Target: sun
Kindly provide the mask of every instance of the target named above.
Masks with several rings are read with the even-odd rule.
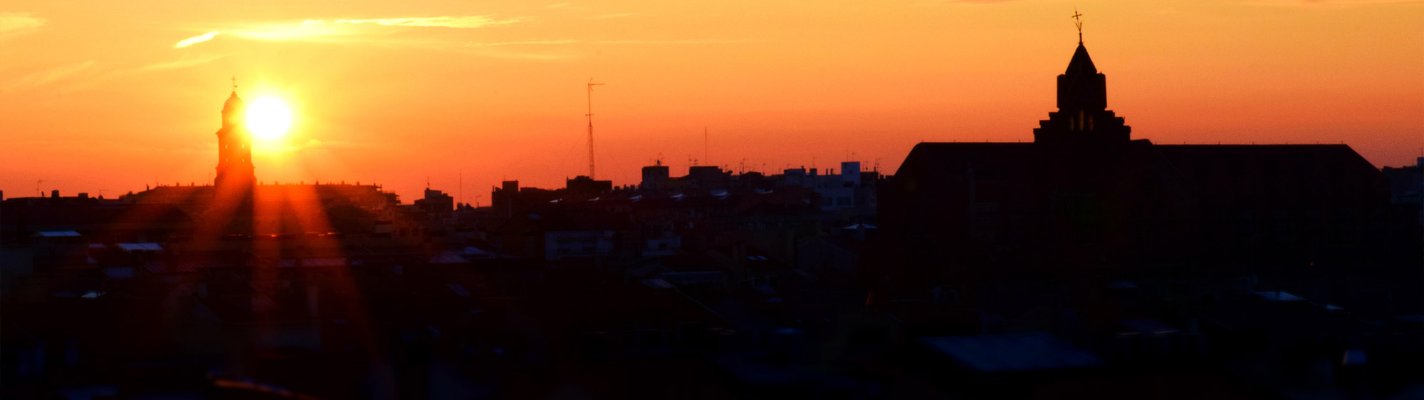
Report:
[[[249,104],[246,109],[245,120],[248,129],[258,139],[269,141],[273,141],[283,138],[291,128],[293,115],[291,108],[283,99],[273,96],[264,96],[256,99]]]

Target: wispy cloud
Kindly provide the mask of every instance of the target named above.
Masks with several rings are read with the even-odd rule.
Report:
[[[929,6],[940,6],[948,4],[992,4],[1014,2],[1021,1],[1019,0],[922,0],[910,4],[913,6],[918,6],[922,7]]]
[[[91,68],[96,62],[89,60],[76,63],[57,66],[34,72],[24,76],[6,85],[6,89],[11,89],[43,86],[58,82],[65,79],[76,75]]]
[[[468,47],[496,47],[519,46],[539,46],[562,45],[568,45],[580,43],[580,41],[568,39],[555,39],[551,40],[532,40],[510,41],[469,43],[465,45]]]
[[[693,45],[716,44],[748,43],[761,42],[753,40],[733,40],[711,39],[676,39],[658,40],[636,39],[619,39],[617,40],[600,40],[588,41],[592,44],[623,45]]]
[[[184,48],[209,41],[219,35],[223,35],[247,40],[329,42],[393,33],[401,30],[437,28],[444,29],[473,29],[522,23],[523,18],[498,18],[490,16],[475,15],[471,16],[447,16],[347,19],[309,19],[297,21],[283,21],[252,23],[230,26],[181,40],[175,44],[175,48]]]
[[[208,63],[223,58],[223,55],[210,55],[194,57],[185,56],[177,60],[162,62],[147,65],[134,69],[139,72],[179,69],[192,67]]]
[[[479,29],[524,23],[526,18],[503,18],[481,15],[468,16],[447,16],[345,19],[314,19],[248,23],[226,26],[177,41],[174,48],[186,48],[210,41],[218,37],[258,41],[349,44],[447,51],[454,51],[495,58],[542,60],[563,60],[577,57],[578,53],[566,49],[530,51],[519,47],[545,47],[591,45],[689,45],[727,43],[732,41],[704,39],[640,40],[634,39],[596,40],[551,39],[543,40],[522,40],[491,42],[470,42],[468,36],[439,32],[445,30]],[[584,17],[605,19],[635,17],[629,13],[615,13]],[[181,61],[162,65],[184,66],[189,65]]]
[[[717,44],[750,43],[755,41],[741,40],[695,39],[676,39],[664,40],[630,39],[583,40],[565,39],[551,39],[549,40],[534,40],[468,43],[465,47],[504,47],[527,46],[561,46],[584,45],[688,45]]]
[[[619,12],[617,13],[609,13],[593,15],[588,16],[587,19],[596,20],[614,19],[627,18],[637,17],[639,14],[623,12]]]
[[[522,22],[520,18],[497,19],[489,16],[439,16],[435,17],[413,17],[366,19],[340,19],[333,22],[340,24],[370,24],[382,26],[403,27],[434,27],[464,29],[479,28],[500,25],[507,25]]]
[[[47,21],[45,19],[33,16],[31,13],[22,13],[0,12],[0,38],[4,38],[8,36],[16,35],[39,28],[45,25]]]
[[[347,36],[359,33],[356,29],[337,27],[328,21],[318,20],[305,20],[297,22],[282,22],[255,24],[230,28],[223,31],[235,37],[252,40],[273,41],[292,41],[303,40],[314,41],[325,40],[338,36]]]
[[[212,31],[202,34],[186,38],[175,43],[174,48],[186,48],[193,45],[209,41],[221,33],[216,31]]]
[[[652,40],[644,39],[579,40],[568,39],[544,39],[540,40],[527,40],[484,42],[466,42],[461,47],[471,53],[487,57],[496,58],[553,61],[578,58],[580,54],[576,48],[580,46],[663,46],[749,43],[758,41],[740,40],[693,39]],[[536,48],[552,50],[531,50]]]

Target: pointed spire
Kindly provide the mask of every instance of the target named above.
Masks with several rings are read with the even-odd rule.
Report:
[[[1065,75],[1086,75],[1097,74],[1098,72],[1084,44],[1080,42],[1075,51],[1065,72]]]
[[[1075,8],[1074,13],[1071,17],[1075,20],[1075,27],[1077,27],[1079,43],[1071,59],[1067,69],[1064,75],[1090,75],[1098,72],[1089,55],[1083,42],[1083,25],[1082,16],[1084,15]]]

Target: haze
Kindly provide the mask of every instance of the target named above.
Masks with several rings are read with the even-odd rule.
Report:
[[[639,168],[660,158],[677,172],[693,162],[750,170],[821,166],[854,159],[890,172],[919,141],[1030,141],[1032,128],[1054,108],[1054,77],[1063,71],[1077,39],[1070,16],[1075,6],[1085,14],[1085,43],[1108,80],[1109,105],[1133,127],[1133,136],[1161,143],[1348,143],[1377,166],[1410,164],[1424,149],[1424,3],[1413,1],[1258,1],[969,1],[795,2],[721,1],[690,5],[639,1],[577,2],[426,2],[418,5],[385,1],[255,2],[8,2],[0,7],[0,190],[10,197],[35,195],[35,190],[115,196],[156,183],[211,183],[220,110],[235,75],[242,97],[277,94],[293,105],[294,125],[284,144],[254,153],[259,181],[377,181],[409,202],[427,182],[468,202],[488,202],[488,189],[502,179],[518,179],[527,186],[559,187],[567,177],[586,173],[584,84],[591,78],[604,83],[593,95],[599,178],[636,184]]]

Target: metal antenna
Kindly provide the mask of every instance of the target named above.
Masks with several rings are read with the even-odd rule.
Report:
[[[589,160],[589,179],[595,179],[595,167],[594,142],[592,118],[593,114],[591,110],[591,96],[594,86],[605,85],[602,83],[595,83],[591,77],[587,84],[587,113],[586,115],[588,123],[587,127]]]

